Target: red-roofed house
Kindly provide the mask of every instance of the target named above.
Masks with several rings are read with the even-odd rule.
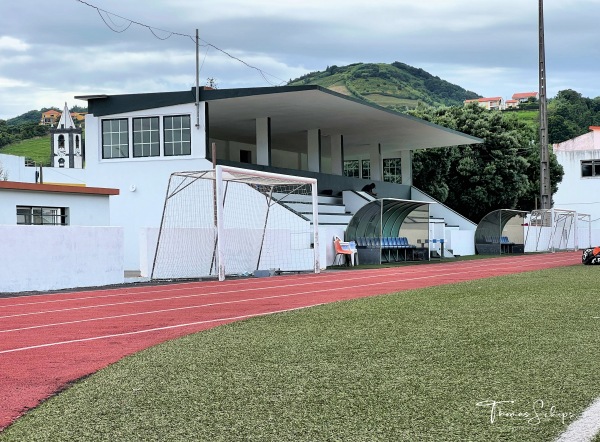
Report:
[[[473,103],[477,103],[481,106],[489,110],[504,110],[504,101],[502,97],[492,97],[490,98],[482,98],[469,100],[465,100],[465,104]]]
[[[61,112],[53,109],[51,109],[47,111],[42,113],[41,122],[40,120],[40,125],[54,126],[56,122],[60,119],[61,115],[62,115]]]
[[[519,101],[515,99],[510,99],[512,100],[506,100],[505,105],[505,107],[506,109],[517,108],[519,107]]]
[[[517,93],[513,94],[512,99],[517,101],[521,103],[526,102],[531,98],[537,100],[539,95],[538,92],[525,92],[523,93]]]

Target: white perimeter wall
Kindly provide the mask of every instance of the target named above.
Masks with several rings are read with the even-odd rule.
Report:
[[[124,283],[123,254],[123,229],[116,227],[46,226],[0,226],[0,238],[2,238],[2,247],[0,255],[0,292],[41,291],[80,287],[96,286]]]
[[[9,181],[19,181],[30,182],[32,177],[35,179],[35,168],[25,168],[25,158],[23,157],[12,155],[0,154],[0,167],[5,171],[5,179]],[[48,145],[48,153],[50,156],[50,142]],[[32,169],[33,173],[29,172],[28,169]]]

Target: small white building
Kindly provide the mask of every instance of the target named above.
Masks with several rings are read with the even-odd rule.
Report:
[[[563,179],[553,197],[554,207],[572,210],[590,215],[592,223],[592,244],[600,244],[600,127],[590,126],[590,132],[567,141],[552,145],[558,161],[564,167],[564,174]]]
[[[119,195],[119,189],[0,181],[0,292],[41,291],[68,288],[124,283],[123,258],[123,233],[120,227],[110,227],[110,214],[109,197]]]

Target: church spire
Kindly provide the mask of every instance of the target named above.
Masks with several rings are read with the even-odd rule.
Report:
[[[70,113],[66,101],[65,104],[64,109],[59,122],[57,128],[62,129],[70,129],[75,128],[75,125],[72,117]]]

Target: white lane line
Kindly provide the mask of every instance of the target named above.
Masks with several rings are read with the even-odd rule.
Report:
[[[256,279],[228,280],[222,282],[206,281],[171,284],[162,289],[156,289],[157,286],[148,286],[153,290],[145,290],[139,287],[116,289],[102,289],[84,293],[90,295],[73,298],[51,299],[49,300],[0,305],[0,309],[6,308],[83,300],[93,300],[112,297],[135,296],[142,296],[150,294],[188,290],[196,288],[212,288],[207,286],[217,285],[223,289],[223,286],[254,285],[260,284],[264,288],[265,282],[272,282]],[[530,260],[538,258],[524,255],[519,257],[499,258],[483,263],[479,260],[446,262],[442,263],[432,263],[431,266],[438,266],[449,267],[461,265],[465,268],[481,268],[505,266],[511,266],[525,259],[530,261],[529,265],[535,265]],[[323,273],[316,275],[285,275],[286,282],[290,282],[295,280],[304,281],[308,278],[315,279],[328,279],[330,273]],[[409,267],[391,267],[379,269],[360,269],[356,272],[367,272],[381,274],[395,273],[402,269],[406,269]],[[569,264],[570,260],[565,261],[564,254],[556,254],[549,258],[546,254],[542,262],[564,262]],[[45,294],[27,295],[26,297],[6,298],[4,299],[28,299],[41,296],[48,297],[68,295],[68,293],[54,293],[52,294]],[[414,268],[410,268],[412,274],[420,272],[425,272],[431,269],[427,263]],[[101,295],[98,293],[114,292],[118,292]],[[273,279],[273,284],[280,282]],[[125,292],[122,290],[130,290]]]
[[[0,333],[4,333],[28,330],[32,329],[81,323],[102,320],[115,319],[140,315],[159,313],[214,306],[265,300],[321,293],[349,289],[345,286],[320,289],[301,292],[280,294],[254,298],[249,298],[238,300],[223,301],[192,306],[186,306],[175,308],[125,314],[110,316],[77,320],[48,324],[41,324],[27,327],[3,330],[0,330]],[[352,285],[353,289],[395,283],[400,281],[380,281],[368,284]],[[403,280],[400,282],[408,282],[417,280],[448,276],[457,274],[456,272],[451,274],[442,274],[417,277]],[[205,295],[189,295],[189,297],[196,296],[207,296]]]
[[[591,442],[596,435],[600,432],[600,398],[597,398],[581,415],[577,420],[571,423],[555,442]]]
[[[143,315],[154,314],[216,306],[282,298],[304,295],[308,295],[339,290],[346,290],[349,288],[344,286],[340,287],[328,288],[294,293],[290,293],[253,298],[217,302],[166,309],[155,310],[117,315],[76,320],[56,323],[42,324],[26,327],[12,329],[0,330],[0,333],[5,333],[22,331],[56,326],[69,325],[81,323],[130,317]],[[411,278],[399,281],[398,280],[390,281],[381,281],[373,283],[356,285],[352,286],[353,289],[388,284],[395,284],[399,282],[409,282],[419,280],[463,274],[468,272],[455,272],[455,273],[431,275]],[[192,296],[206,296],[204,295],[189,295]]]
[[[135,301],[115,302],[104,304],[99,304],[51,310],[45,310],[33,312],[21,313],[17,313],[10,315],[0,316],[0,319],[5,319],[46,314],[51,313],[58,313],[71,311],[86,310],[98,308],[113,307],[124,305],[138,304],[150,302],[170,301],[178,299],[185,299],[206,296],[227,294],[272,289],[287,289],[293,287],[300,287],[308,285],[315,285],[312,277],[311,280],[302,283],[281,285],[268,287],[263,286],[244,289],[229,290],[225,291],[221,290],[214,292],[189,294],[191,295],[171,296],[164,298],[141,299]],[[468,274],[472,273],[472,269],[467,269],[460,272],[430,274],[421,278],[410,278],[402,279],[402,274],[400,278],[393,281],[385,281],[382,283],[398,283],[430,278],[451,276]],[[377,274],[359,275],[352,278],[344,278],[344,282],[361,281],[367,279],[380,278],[384,275]],[[382,284],[380,283],[364,284],[352,285],[352,289]],[[339,280],[328,278],[323,283],[339,284]],[[531,263],[520,267],[536,266],[536,263]]]
[[[36,345],[0,351],[0,354],[12,353],[17,352],[42,348],[55,346],[99,340],[133,335],[173,329],[210,323],[239,320],[254,317],[264,316],[279,313],[289,312],[317,306],[322,304],[314,304],[295,308],[284,309],[266,312],[223,318],[218,318],[182,324],[159,327],[115,334],[98,336],[58,342]]]
[[[212,292],[197,294],[199,293],[162,298],[157,298],[102,304],[97,304],[89,306],[83,306],[51,310],[46,310],[1,316],[0,319],[7,319],[11,318],[64,312],[117,306],[152,302],[156,302],[205,296],[217,295],[252,291],[276,289],[313,285],[318,282],[331,283],[339,283],[339,280],[335,280],[329,277],[325,278],[321,278],[316,282],[314,277],[308,280],[304,279],[302,283],[268,286],[262,285],[258,287]],[[379,272],[375,273],[371,273],[367,276],[363,275],[359,275],[349,278],[344,278],[344,282],[348,282],[367,279],[379,278],[383,276],[387,276],[390,272]],[[488,267],[491,265],[480,265],[473,266],[460,272],[429,275],[432,277],[459,275],[472,272],[473,268]],[[405,282],[415,280],[411,278],[402,279],[403,273],[395,282]],[[528,263],[520,266],[519,268],[537,266],[537,263]],[[496,264],[495,269],[505,271],[501,269]],[[171,292],[168,290],[161,290],[157,292]],[[353,288],[362,286],[354,284]],[[325,282],[320,280],[325,279]]]

